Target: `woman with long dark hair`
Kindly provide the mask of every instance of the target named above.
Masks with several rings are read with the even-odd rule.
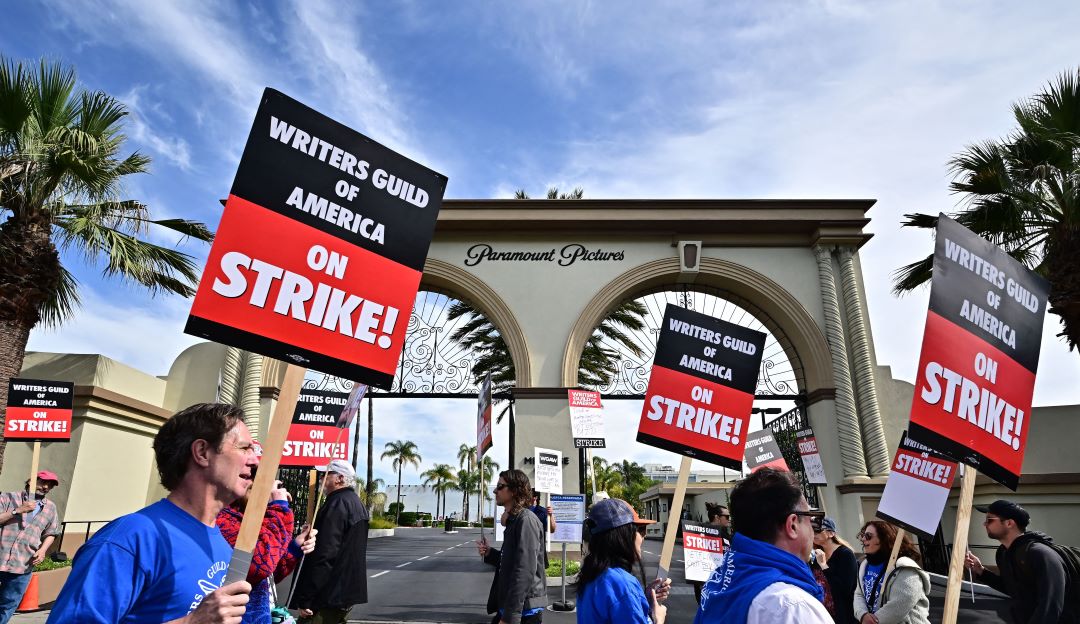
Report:
[[[634,564],[641,561],[641,545],[644,540],[645,526],[656,521],[641,519],[629,504],[619,499],[607,499],[592,505],[587,522],[590,535],[589,549],[579,574],[578,613],[577,621],[582,624],[665,624],[666,608],[662,603],[669,593],[670,579],[665,579],[663,583],[655,581],[645,589],[632,572]]]
[[[856,589],[859,564],[851,546],[837,535],[837,524],[833,518],[825,517],[820,524],[813,522],[814,536],[814,560],[822,570],[834,599],[834,609],[830,611],[836,624],[855,624],[852,598]]]
[[[854,594],[854,615],[861,624],[929,624],[929,593],[931,588],[929,575],[920,568],[921,557],[907,536],[903,537],[895,566],[890,573],[885,570],[897,537],[897,531],[891,524],[878,520],[872,520],[865,523],[859,535],[866,558],[860,566],[858,574],[858,585]]]

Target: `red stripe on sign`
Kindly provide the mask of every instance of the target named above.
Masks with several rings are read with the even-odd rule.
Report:
[[[4,437],[8,440],[69,440],[71,436],[72,416],[72,410],[68,409],[25,407],[18,407],[8,406],[6,413],[6,421],[4,427]]]
[[[1035,377],[1033,373],[1006,355],[969,332],[933,312],[928,313],[910,421],[975,451],[1015,475],[1020,475],[1026,441]]]
[[[192,316],[215,322],[391,375],[395,372],[421,273],[336,237],[235,196],[229,196],[191,312]]]
[[[946,488],[951,488],[955,476],[957,464],[910,452],[903,449],[899,449],[892,465],[892,470],[932,484]]]
[[[815,454],[819,453],[815,437],[808,437],[806,438],[798,438],[797,443],[800,454],[804,456]]]
[[[685,549],[717,553],[723,553],[723,543],[721,538],[704,535],[683,531],[683,545]]]
[[[753,402],[753,395],[659,366],[653,365],[638,432],[741,462],[746,439],[747,421]]]
[[[602,407],[601,402],[601,396],[599,392],[591,391],[584,391],[569,389],[569,403],[571,407]]]
[[[334,459],[349,460],[349,437],[347,431],[333,426],[309,425],[298,425],[294,424],[290,426],[285,445],[282,452],[280,464],[284,466],[303,466],[307,467],[324,466]]]

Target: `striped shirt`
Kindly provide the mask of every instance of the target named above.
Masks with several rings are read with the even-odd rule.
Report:
[[[55,504],[47,499],[38,500],[38,513],[26,514],[17,514],[6,524],[0,527],[0,572],[23,574],[31,571],[30,560],[46,536],[54,536],[59,535],[58,513]],[[12,511],[30,498],[26,491],[0,493],[0,513]]]

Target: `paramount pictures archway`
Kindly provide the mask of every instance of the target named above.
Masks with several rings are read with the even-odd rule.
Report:
[[[565,456],[575,457],[568,416],[566,388],[575,387],[584,344],[611,310],[626,300],[661,295],[692,308],[706,298],[731,304],[749,324],[756,323],[771,335],[757,393],[757,400],[785,400],[795,407],[769,425],[781,433],[808,422],[816,431],[830,485],[822,491],[827,510],[852,527],[862,518],[858,493],[879,492],[890,461],[884,423],[902,421],[908,406],[878,404],[872,343],[857,249],[872,236],[864,231],[872,200],[447,200],[443,205],[421,284],[402,363],[391,396],[475,396],[475,382],[467,373],[472,360],[448,340],[452,329],[436,321],[450,299],[463,299],[499,329],[515,366],[513,449],[494,449],[517,468],[533,472],[526,460],[535,446],[561,449]],[[601,389],[607,396],[643,395],[655,341],[642,337],[647,352],[636,360],[627,357],[611,387]],[[581,477],[576,461],[564,471],[566,487],[573,490]],[[715,309],[698,310],[722,317]]]
[[[760,394],[796,400],[798,414],[785,414],[787,425],[805,417],[817,432],[830,483],[822,502],[842,521],[854,525],[860,518],[859,501],[844,494],[879,490],[890,461],[883,421],[901,420],[907,406],[878,405],[872,342],[857,251],[872,236],[864,231],[873,200],[447,200],[442,208],[420,288],[463,299],[494,323],[505,340],[516,369],[514,467],[532,472],[525,459],[535,445],[560,449],[567,455],[575,455],[567,411],[567,387],[577,387],[577,372],[584,344],[607,314],[621,302],[657,292],[708,293],[739,305],[770,331],[791,370],[782,385]],[[642,372],[636,372],[637,381],[611,394],[644,392]],[[578,466],[571,464],[565,474],[568,489],[579,480]]]

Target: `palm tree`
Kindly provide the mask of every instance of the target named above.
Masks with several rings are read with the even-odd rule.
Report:
[[[374,478],[371,482],[367,482],[364,478],[356,477],[356,486],[359,496],[366,506],[370,506],[374,498],[376,490],[385,487],[385,481],[380,478]]]
[[[484,501],[491,500],[492,496],[488,485],[493,482],[493,478],[500,467],[500,465],[489,456],[485,456],[482,460],[480,467],[477,471],[477,479],[474,484],[475,488],[475,492],[478,496],[478,518],[482,525],[483,513],[483,506],[481,500],[481,496]]]
[[[438,516],[440,498],[445,492],[448,484],[452,483],[455,478],[455,473],[450,465],[440,463],[421,474],[425,485],[430,485],[434,482],[433,489],[436,494],[436,506],[434,515]],[[443,504],[445,509],[445,501],[443,498]]]
[[[457,474],[457,479],[454,485],[454,489],[460,490],[463,494],[462,519],[468,522],[470,511],[469,498],[469,494],[475,491],[475,484],[478,480],[476,475],[473,471],[460,470]]]
[[[594,456],[592,461],[597,490],[606,492],[610,495],[617,498],[621,496],[622,490],[623,477],[614,465],[609,465],[607,461],[603,458],[598,456]],[[591,483],[587,483],[587,487],[591,487]],[[591,495],[595,493],[589,491],[591,501]]]
[[[1009,255],[1050,281],[1049,310],[1060,317],[1063,327],[1061,334],[1071,349],[1080,349],[1080,245],[1080,69],[1062,74],[1039,93],[1012,106],[1018,128],[1004,139],[987,141],[969,146],[948,163],[954,179],[949,189],[962,196],[962,208],[953,215],[958,222],[1004,249]],[[895,273],[894,293],[902,294],[931,279],[933,254],[926,258],[903,267]],[[938,217],[918,213],[906,215],[904,226],[935,229]]]
[[[37,68],[0,57],[0,221],[0,367],[0,430],[6,417],[8,378],[19,375],[30,331],[39,324],[57,327],[79,306],[78,282],[61,261],[58,247],[74,251],[91,261],[101,263],[105,275],[141,285],[153,294],[170,293],[191,296],[201,268],[190,255],[140,239],[154,225],[208,242],[213,235],[204,224],[181,219],[152,219],[146,204],[122,197],[122,188],[131,175],[146,172],[151,159],[139,153],[121,154],[126,137],[121,130],[127,110],[120,102],[103,92],[78,89],[74,69],[42,60]],[[0,467],[3,460],[3,446],[0,442]]]
[[[461,490],[463,494],[463,517],[467,522],[468,516],[468,496],[471,491],[471,484],[468,480],[474,469],[474,461],[476,454],[476,446],[471,446],[466,443],[461,443],[457,453],[457,458],[459,462],[458,483],[457,489]],[[467,476],[462,477],[463,474]]]
[[[419,469],[419,464],[422,459],[418,452],[418,448],[413,442],[398,440],[398,441],[386,443],[384,452],[381,454],[380,459],[392,458],[392,467],[396,470],[398,475],[397,486],[397,508],[398,512],[396,516],[395,522],[400,522],[401,498],[401,491],[400,493],[402,468],[406,464],[411,464]]]
[[[612,466],[612,470],[620,476],[622,486],[626,492],[637,483],[645,479],[645,475],[644,468],[636,462],[632,462],[624,459],[623,461]]]
[[[624,347],[638,357],[643,350],[625,331],[642,331],[647,310],[642,303],[631,300],[618,305],[601,323],[586,343],[579,363],[578,384],[587,388],[598,388],[608,385],[617,372],[621,355],[617,349],[603,347],[604,339]],[[458,300],[448,308],[447,317],[449,321],[464,317],[465,321],[449,338],[476,355],[471,371],[474,379],[483,379],[486,374],[491,373],[493,391],[503,391],[514,385],[517,376],[509,351],[497,328],[468,302]],[[576,200],[583,198],[583,189],[579,187],[568,193],[560,193],[556,187],[548,188],[547,196],[548,200]],[[515,199],[531,199],[525,191],[521,189],[515,192]]]

